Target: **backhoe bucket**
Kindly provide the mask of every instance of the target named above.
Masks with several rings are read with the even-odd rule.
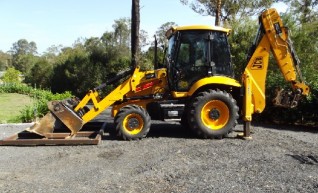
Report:
[[[50,112],[45,115],[40,121],[29,128],[25,129],[27,131],[38,134],[38,135],[43,136],[48,133],[52,133],[55,131],[64,129],[68,128],[71,132],[71,136],[75,135],[82,127],[84,124],[83,120],[73,111],[69,104],[69,100],[66,100],[62,101],[52,101],[48,102],[48,107],[50,111]]]
[[[298,102],[302,97],[301,93],[298,89],[296,92],[290,91],[285,91],[284,89],[278,88],[274,91],[276,92],[276,96],[275,97],[272,101],[275,107],[276,106],[286,108],[293,108],[297,107],[298,103]]]

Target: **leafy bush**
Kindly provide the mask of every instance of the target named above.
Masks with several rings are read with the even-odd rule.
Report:
[[[32,105],[28,106],[26,106],[20,113],[20,115],[16,118],[17,122],[21,122],[25,123],[27,122],[31,122],[35,119],[36,115],[34,106]]]
[[[19,83],[20,81],[20,77],[19,77],[21,74],[21,72],[13,68],[8,68],[5,73],[3,77],[2,78],[3,82],[8,83]]]
[[[33,88],[23,84],[19,83],[6,83],[0,86],[0,93],[15,93],[24,94],[32,96],[34,94],[34,90]]]
[[[24,122],[28,122],[32,120],[32,113],[30,113],[30,110],[32,107],[33,111],[33,117],[41,117],[43,116],[49,111],[47,105],[48,101],[56,100],[60,100],[71,97],[72,96],[70,92],[65,92],[61,94],[54,94],[49,91],[43,90],[38,90],[34,93],[36,94],[33,96],[36,100],[35,104],[31,107],[30,106],[25,108],[21,113],[21,121]]]

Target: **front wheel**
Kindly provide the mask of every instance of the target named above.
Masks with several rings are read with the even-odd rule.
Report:
[[[117,135],[125,140],[131,140],[140,139],[146,136],[150,129],[151,121],[151,119],[147,111],[143,108],[139,106],[135,105],[128,105],[120,109],[114,120],[115,124],[116,133]]]
[[[209,91],[199,93],[194,99],[190,106],[188,113],[189,126],[195,133],[201,137],[206,138],[216,138],[220,139],[227,135],[235,126],[239,117],[238,112],[239,109],[237,105],[235,100],[230,94],[225,91],[215,90],[207,90]]]

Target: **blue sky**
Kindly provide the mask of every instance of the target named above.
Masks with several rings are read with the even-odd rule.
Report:
[[[0,0],[0,21],[1,25],[0,34],[0,50],[7,52],[12,46],[12,44],[20,39],[27,39],[29,42],[34,41],[37,45],[39,53],[45,52],[48,47],[55,45],[71,46],[79,38],[99,37],[106,31],[113,31],[112,27],[114,20],[125,17],[130,17],[131,13],[131,0]],[[167,22],[173,21],[179,25],[204,24],[214,24],[213,18],[201,16],[193,11],[187,6],[182,5],[179,0],[140,0],[141,12],[141,29],[148,32],[149,37],[153,36],[158,27]],[[285,7],[281,5],[274,6],[280,11],[284,11]]]

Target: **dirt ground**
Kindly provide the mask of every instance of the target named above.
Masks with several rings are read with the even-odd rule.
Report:
[[[0,146],[0,192],[79,192],[134,192],[138,193],[147,192],[175,192],[304,192],[318,192],[318,128],[260,125],[254,125],[253,140],[243,140],[236,138],[237,131],[242,131],[242,125],[238,125],[229,137],[221,140],[209,140],[199,139],[184,129],[177,123],[168,123],[154,122],[147,138],[137,141],[121,141],[108,136],[107,130],[113,126],[109,119],[101,144],[94,146],[54,146],[20,147]],[[24,129],[27,125],[0,125],[0,139]]]

